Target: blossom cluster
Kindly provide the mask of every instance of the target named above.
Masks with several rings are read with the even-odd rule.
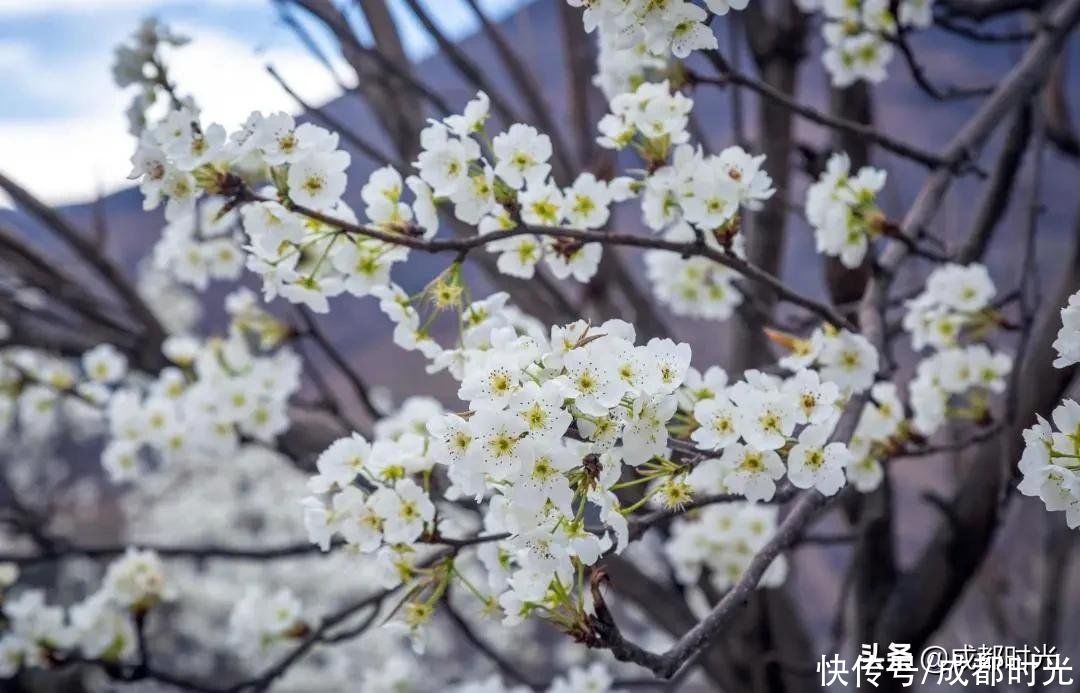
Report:
[[[211,280],[238,280],[244,268],[244,253],[238,229],[238,215],[235,211],[226,209],[227,199],[214,197],[205,200],[188,214],[177,217],[165,226],[153,252],[154,268],[168,273],[178,282],[201,291],[207,288]]]
[[[626,549],[633,529],[648,529],[647,506],[678,514],[659,550],[689,593],[706,580],[718,591],[732,588],[776,531],[780,497],[798,487],[833,496],[848,484],[868,493],[883,480],[882,461],[915,434],[931,435],[952,417],[988,418],[987,392],[1002,392],[1012,361],[977,339],[998,323],[992,281],[982,265],[939,267],[911,302],[903,322],[916,350],[931,348],[910,386],[910,418],[895,383],[879,380],[879,354],[866,338],[847,330],[821,326],[804,339],[770,330],[770,338],[788,350],[777,373],[750,370],[732,383],[720,367],[696,370],[689,345],[659,338],[639,341],[635,327],[620,320],[543,325],[510,305],[506,293],[474,299],[458,259],[415,296],[391,280],[392,267],[438,233],[441,210],[478,231],[503,274],[528,279],[542,266],[556,278],[593,279],[603,246],[547,227],[599,230],[609,224],[614,204],[640,197],[644,224],[671,244],[698,244],[711,258],[654,248],[643,255],[654,295],[679,315],[725,320],[742,301],[732,270],[714,258],[742,258],[741,210],[756,210],[775,193],[761,158],[734,146],[711,156],[689,142],[690,97],[644,75],[698,49],[716,48],[705,8],[683,0],[568,0],[601,37],[601,85],[611,109],[599,124],[599,144],[613,150],[636,149],[646,169],[605,181],[590,172],[557,184],[551,139],[520,122],[488,137],[490,99],[481,91],[462,110],[424,128],[412,176],[388,166],[374,171],[359,191],[363,210],[345,204],[349,159],[336,134],[281,113],[253,113],[236,133],[201,121],[193,103],[176,99],[157,51],[182,40],[152,22],[117,56],[118,79],[144,88],[138,115],[164,91],[174,108],[155,125],[144,128],[133,164],[149,208],[165,200],[167,225],[154,252],[160,303],[168,303],[173,281],[204,290],[212,279],[236,280],[244,265],[262,279],[264,294],[326,312],[334,295],[374,296],[393,325],[394,342],[425,357],[429,374],[446,371],[457,384],[458,410],[426,397],[411,397],[367,435],[345,434],[320,452],[297,511],[298,474],[270,445],[288,426],[287,403],[300,387],[300,359],[282,344],[295,334],[242,289],[226,299],[231,326],[225,338],[192,338],[189,319],[163,345],[169,365],[155,375],[129,373],[126,358],[112,345],[98,345],[76,363],[24,350],[0,351],[0,429],[47,432],[72,419],[109,429],[102,464],[114,480],[131,480],[155,462],[165,467],[121,502],[151,518],[132,529],[217,541],[223,527],[249,533],[253,544],[302,525],[309,541],[330,555],[306,572],[288,563],[250,569],[197,566],[168,577],[154,552],[133,550],[107,569],[99,591],[65,611],[32,589],[5,598],[0,677],[68,655],[126,663],[137,653],[137,619],[184,582],[205,591],[200,624],[217,626],[244,664],[253,666],[310,631],[307,605],[364,589],[406,588],[404,601],[372,610],[386,625],[364,639],[361,687],[372,692],[417,686],[419,666],[392,639],[402,630],[427,647],[426,626],[453,583],[476,597],[481,615],[502,614],[502,626],[517,626],[534,614],[578,636],[592,606],[584,580],[603,555]],[[863,262],[874,237],[891,232],[876,200],[886,173],[866,166],[852,175],[848,158],[839,153],[807,194],[806,209],[821,251],[854,268]],[[904,0],[894,21],[888,3],[825,1],[827,64],[838,86],[883,78],[896,28],[928,24],[930,1]],[[1080,525],[1080,406],[1070,400],[1026,433],[1021,488]],[[571,667],[558,657],[561,670],[548,693],[612,690],[615,682],[607,666]],[[1058,367],[1080,361],[1080,293],[1062,313]],[[496,675],[473,681],[447,680],[444,688],[461,693],[519,693]],[[329,664],[305,660],[294,671],[338,668],[327,688],[340,687],[354,650],[337,659],[326,647]],[[856,400],[865,401],[850,441],[834,440],[839,416]],[[782,556],[765,572],[760,586],[780,585],[787,570]],[[705,0],[716,15],[746,7],[747,1]],[[187,499],[169,492],[183,476],[199,491]],[[730,494],[745,499],[716,504],[706,497]],[[450,321],[458,328],[451,344],[440,331]],[[15,580],[0,565],[0,591]]]
[[[779,360],[779,366],[798,374],[800,369],[811,368],[819,372],[821,381],[836,384],[844,395],[868,393],[868,400],[862,408],[854,430],[845,451],[832,447],[832,464],[823,464],[831,459],[823,454],[835,443],[824,444],[827,439],[820,427],[808,426],[804,433],[808,435],[809,450],[814,453],[810,460],[812,466],[816,461],[820,467],[811,477],[824,492],[845,483],[838,470],[843,469],[844,476],[859,492],[870,492],[879,485],[883,477],[881,461],[891,447],[893,439],[904,435],[905,411],[893,382],[876,381],[881,358],[873,346],[863,335],[827,327],[816,329],[807,340],[776,332],[770,332],[770,337],[790,352]],[[807,464],[801,451],[794,456],[798,463],[793,477],[790,456],[788,473],[793,484],[804,485],[808,471],[801,468]]]
[[[248,267],[262,276],[267,299],[278,295],[326,313],[329,297],[347,292],[360,297],[388,284],[392,265],[409,257],[407,246],[343,231],[341,224],[357,224],[357,215],[339,199],[345,190],[349,154],[337,148],[338,136],[311,124],[297,125],[288,114],[252,114],[241,130],[226,138],[224,128],[215,124],[203,131],[189,109],[176,110],[144,137],[133,160],[148,206],[155,206],[162,196],[169,198],[165,216],[173,221],[158,262],[180,266],[182,275],[199,280],[208,273],[224,275],[235,270],[231,247],[192,243],[191,207],[202,192],[237,194],[244,181],[233,177],[245,168],[269,175],[277,199],[259,198],[242,208],[243,226],[248,242]],[[515,230],[519,225],[556,226],[565,221],[580,229],[596,229],[608,221],[610,203],[630,198],[629,179],[606,182],[582,173],[569,187],[559,188],[550,177],[551,140],[531,126],[516,124],[492,138],[490,159],[481,150],[490,101],[481,91],[462,113],[432,124],[421,133],[421,151],[415,164],[418,174],[404,179],[392,166],[375,171],[361,190],[368,226],[380,232],[429,239],[439,230],[438,203],[449,202],[457,219],[477,227],[481,234]],[[549,239],[542,243],[537,235],[519,233],[488,243],[489,250],[499,253],[499,269],[514,276],[530,278],[543,258],[555,276],[586,281],[597,271],[601,246]],[[411,206],[402,200],[406,186],[414,194]],[[218,206],[215,220],[227,229],[221,213],[229,210]]]
[[[718,43],[707,22],[709,14],[706,10],[686,0],[673,0],[662,2],[647,0],[567,0],[572,7],[584,7],[583,20],[586,31],[590,33],[599,29],[603,36],[618,36],[618,47],[625,49],[633,49],[660,55],[671,54],[678,58],[686,58],[692,51],[717,48]],[[725,15],[732,9],[741,10],[747,7],[749,0],[705,0],[708,10],[718,15]]]
[[[925,289],[906,304],[907,310],[902,325],[911,336],[913,346],[917,351],[931,347],[935,351],[918,363],[916,375],[909,387],[914,429],[926,436],[933,434],[953,415],[983,421],[988,415],[986,394],[1004,392],[1006,377],[1012,369],[1012,357],[1002,352],[994,352],[984,343],[961,344],[962,340],[973,342],[997,324],[998,316],[990,303],[997,291],[985,266],[980,264],[964,266],[950,263],[937,267],[927,279]]]
[[[708,258],[698,257],[684,257],[678,252],[662,250],[649,250],[644,255],[646,276],[651,284],[653,295],[676,315],[719,321],[727,320],[742,302],[743,296],[733,282],[739,276],[736,272]],[[688,224],[678,223],[665,233],[665,239],[675,241],[689,241],[694,239],[694,231]]]
[[[899,32],[914,28],[925,28],[933,23],[933,0],[902,0],[895,6],[888,0],[797,0],[796,4],[806,13],[821,11],[825,18],[822,28],[822,34],[827,46],[821,58],[835,88],[844,88],[860,80],[876,83],[882,82],[887,77],[887,68],[895,53],[892,44]]]
[[[1025,446],[1018,469],[1023,477],[1017,489],[1025,495],[1039,497],[1049,511],[1066,511],[1066,524],[1072,529],[1080,527],[1080,404],[1071,399],[1065,399],[1052,413],[1053,426],[1040,415],[1035,425],[1023,432]],[[1053,345],[1059,356],[1053,363],[1055,368],[1067,368],[1078,362],[1077,356],[1078,331],[1076,326],[1080,315],[1080,292],[1070,296],[1067,306],[1061,309],[1062,326]]]
[[[775,495],[778,481],[786,474],[793,485],[803,488],[816,488],[826,495],[835,494],[845,483],[844,470],[850,459],[844,443],[827,441],[840,414],[840,390],[835,383],[821,380],[816,371],[804,369],[785,381],[758,371],[746,371],[744,380],[726,386],[726,378],[714,373],[707,395],[699,397],[693,405],[693,419],[697,425],[690,438],[703,450],[724,452],[718,457],[698,463],[689,478],[691,485],[704,488],[711,493],[738,493],[753,501],[769,501]],[[796,437],[795,428],[802,426],[801,432]],[[786,469],[782,454],[788,459]]]
[[[129,548],[127,552],[108,567],[99,590],[67,609],[47,603],[44,592],[38,589],[25,589],[12,596],[4,595],[2,612],[6,627],[0,638],[0,679],[11,677],[23,668],[44,668],[73,654],[113,662],[130,661],[136,652],[137,642],[134,619],[173,595],[166,578],[164,566],[155,552]]]
[[[835,383],[845,395],[864,392],[872,386],[879,368],[879,355],[873,345],[863,336],[845,329],[838,330],[829,326],[816,328],[808,339],[801,339],[771,330],[769,336],[789,352],[777,362],[781,367],[794,373],[804,369],[812,369],[818,371],[821,381]]]
[[[317,463],[318,474],[309,481],[309,489],[315,494],[303,500],[305,523],[311,536],[324,550],[328,550],[334,533],[339,532],[350,545],[365,553],[371,553],[383,545],[410,544],[417,541],[434,518],[435,508],[428,495],[410,476],[430,469],[430,464],[423,452],[424,438],[414,433],[397,439],[378,440],[374,447],[358,433],[338,440],[319,456]],[[361,477],[372,490],[369,492],[354,484]]]
[[[1058,357],[1053,364],[1056,368],[1064,368],[1080,362],[1080,291],[1070,297],[1068,305],[1061,309],[1062,325],[1053,344],[1053,348],[1057,351]]]
[[[659,338],[635,347],[635,330],[628,323],[613,320],[594,327],[583,321],[542,331],[526,326],[522,331],[491,316],[486,327],[468,327],[450,370],[460,381],[458,396],[470,406],[464,415],[438,412],[427,419],[426,438],[407,428],[394,436],[382,436],[371,446],[356,436],[336,442],[319,460],[319,474],[309,483],[312,490],[330,499],[309,498],[308,523],[313,540],[329,547],[330,531],[339,531],[349,543],[370,551],[384,544],[405,545],[434,530],[435,507],[411,477],[437,464],[443,465],[452,485],[445,495],[489,499],[484,529],[510,537],[481,548],[479,555],[489,572],[488,582],[511,622],[538,608],[554,610],[552,585],[572,585],[576,566],[592,565],[612,544],[610,537],[585,529],[586,504],[593,504],[621,547],[627,542],[628,522],[616,496],[609,490],[620,479],[623,462],[638,467],[667,454],[668,424],[677,409],[676,393],[689,367],[690,347]],[[370,494],[352,483],[359,475],[372,490]]]
[[[220,459],[235,453],[245,439],[270,443],[288,427],[287,402],[300,386],[300,359],[290,350],[284,348],[268,355],[252,348],[250,333],[234,323],[228,337],[203,340],[182,335],[167,338],[162,349],[172,365],[162,369],[150,382],[133,382],[111,393],[104,405],[110,439],[102,454],[102,464],[114,481],[130,481],[140,476],[154,460],[161,463],[180,462],[201,457]],[[245,294],[234,295],[229,305],[251,323],[250,313],[242,310]]]
[[[291,639],[303,634],[307,627],[303,620],[303,608],[301,602],[289,588],[283,588],[269,594],[260,586],[248,586],[242,598],[235,605],[230,613],[228,628],[229,641],[239,656],[257,659],[278,642]]]
[[[78,362],[55,357],[40,351],[18,348],[0,350],[0,436],[15,430],[25,440],[43,440],[63,429],[83,438],[99,432],[103,423],[102,409],[116,384],[123,380],[128,370],[127,358],[115,346],[102,344],[84,353]]]
[[[137,136],[145,129],[147,122],[147,111],[158,101],[161,92],[171,90],[161,50],[166,47],[179,47],[188,43],[189,39],[173,32],[169,27],[151,17],[143,21],[128,43],[116,46],[112,71],[115,83],[122,89],[133,85],[140,87],[126,112],[130,133]]]
[[[986,267],[981,264],[961,265],[949,263],[936,268],[927,279],[925,289],[917,296],[906,304],[907,311],[902,326],[911,335],[913,349],[921,350],[929,346],[938,349],[955,346],[962,334],[992,325],[993,316],[990,303],[997,291]]]
[[[1053,425],[1039,415],[1036,424],[1023,432],[1025,447],[1019,463],[1019,470],[1023,478],[1017,488],[1023,495],[1039,497],[1050,512],[1065,511],[1066,523],[1072,530],[1080,526],[1080,439],[1080,404],[1071,399],[1065,399],[1052,413]]]
[[[457,219],[492,237],[484,246],[498,255],[497,266],[504,274],[531,279],[542,259],[555,277],[588,281],[599,268],[602,244],[542,233],[542,227],[568,226],[582,230],[600,229],[610,220],[611,205],[641,195],[644,221],[670,241],[689,241],[699,233],[715,251],[741,254],[738,210],[756,209],[774,193],[762,159],[734,146],[710,157],[688,143],[687,122],[693,102],[664,82],[643,84],[612,99],[612,112],[600,121],[600,144],[617,149],[633,144],[649,164],[642,180],[619,176],[607,182],[584,172],[566,188],[554,184],[551,139],[527,124],[514,124],[489,140],[485,128],[491,102],[482,91],[460,113],[432,123],[420,134],[421,150],[414,165],[418,173],[405,178],[391,166],[375,170],[361,190],[366,225],[361,228],[356,214],[343,202],[349,154],[337,148],[338,136],[312,124],[297,125],[289,115],[253,113],[241,129],[229,136],[219,124],[202,129],[191,107],[174,111],[144,135],[132,162],[149,208],[167,197],[166,216],[170,221],[156,254],[158,265],[200,289],[211,278],[233,278],[238,270],[233,206],[240,204],[248,268],[262,277],[265,298],[281,297],[326,313],[330,297],[345,293],[386,297],[395,290],[390,280],[393,265],[408,258],[411,241],[431,239],[439,230],[439,205],[448,205]],[[729,268],[655,250],[646,257],[655,290],[681,314],[723,320],[741,300]],[[257,195],[248,187],[261,177],[273,184]],[[212,196],[197,213],[194,202],[206,192]],[[412,203],[404,201],[405,187],[412,191]]]
[[[813,227],[818,251],[832,257],[837,257],[847,268],[856,268],[863,262],[872,240],[883,233],[886,221],[876,202],[877,195],[885,185],[886,172],[865,165],[852,176],[849,157],[842,152],[831,156],[818,180],[807,189],[805,211],[808,222]]]
[[[194,333],[203,314],[203,305],[198,294],[189,286],[180,282],[172,271],[166,272],[158,271],[151,263],[143,262],[137,268],[137,279],[136,288],[139,296],[157,320],[166,334],[181,335]]]
[[[674,569],[674,573],[679,583],[691,587],[698,585],[703,577],[707,576],[714,589],[722,592],[730,588],[745,572],[754,556],[774,534],[779,509],[775,506],[752,503],[730,503],[708,506],[678,519],[671,525],[671,539],[664,545],[664,551]],[[787,571],[784,557],[778,557],[763,574],[760,585],[764,587],[775,587],[783,582]]]
[[[687,124],[693,101],[664,83],[643,83],[634,90],[617,95],[611,100],[610,111],[599,123],[599,144],[611,149],[635,148],[649,165],[649,173],[640,181],[634,182],[632,191],[640,191],[643,222],[667,241],[687,243],[699,238],[712,250],[741,256],[744,239],[739,232],[739,209],[756,210],[775,193],[770,176],[763,169],[764,156],[754,156],[737,146],[728,147],[716,155],[705,155],[701,148],[690,145]],[[664,250],[650,250],[645,253],[646,270],[656,296],[679,315],[720,320],[727,319],[743,299],[732,283],[736,273],[711,259],[690,257]]]
[[[627,46],[620,35],[601,29],[596,32],[597,46],[597,72],[593,77],[592,82],[604,95],[608,102],[620,94],[633,91],[639,85],[650,80],[650,75],[660,75],[668,66],[668,61],[665,56],[650,52],[643,43]]]

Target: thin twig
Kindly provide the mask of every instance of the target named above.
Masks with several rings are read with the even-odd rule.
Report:
[[[717,51],[706,51],[706,55],[710,58],[720,73],[719,77],[710,77],[691,72],[687,74],[691,83],[711,84],[722,87],[730,84],[746,88],[785,107],[801,117],[822,126],[862,137],[894,153],[917,162],[929,168],[939,168],[946,165],[955,167],[959,164],[948,162],[941,156],[896,139],[870,126],[830,115],[796,101],[770,85],[733,70]]]
[[[348,232],[430,253],[451,252],[460,255],[498,240],[524,235],[534,235],[575,240],[585,243],[596,243],[672,251],[687,257],[699,256],[713,260],[774,291],[780,299],[807,309],[833,325],[855,331],[854,325],[830,306],[805,296],[790,288],[776,277],[730,253],[716,249],[698,240],[683,242],[635,234],[540,226],[524,225],[514,229],[470,237],[427,240],[418,236],[390,232],[345,221],[293,203],[291,208],[294,212]],[[247,191],[243,195],[243,201],[267,201]]]

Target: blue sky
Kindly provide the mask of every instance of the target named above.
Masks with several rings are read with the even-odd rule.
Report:
[[[0,168],[52,202],[82,201],[124,185],[133,141],[127,133],[123,112],[131,96],[112,85],[110,70],[113,46],[123,41],[146,15],[156,16],[192,38],[192,43],[172,54],[170,61],[183,92],[194,94],[208,119],[235,126],[252,110],[292,109],[292,103],[263,71],[267,63],[273,64],[305,98],[317,103],[332,99],[338,91],[334,81],[281,21],[272,0],[0,0],[0,139]],[[463,0],[424,0],[444,29],[454,36],[464,36],[476,28]],[[402,19],[407,47],[419,59],[433,50],[432,43],[401,1],[391,0],[392,10]],[[491,16],[502,17],[530,0],[481,0]],[[320,36],[334,55],[332,38]],[[339,75],[348,76],[348,69],[339,65]],[[362,32],[361,17],[354,17]]]

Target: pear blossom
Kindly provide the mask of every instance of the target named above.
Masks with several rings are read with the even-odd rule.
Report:
[[[768,501],[775,495],[776,483],[785,473],[785,468],[779,455],[774,450],[759,450],[737,442],[725,448],[720,461],[727,470],[723,478],[724,484],[731,492],[744,495],[749,501]]]
[[[803,429],[799,436],[797,444],[792,448],[787,457],[788,477],[793,485],[799,488],[815,488],[826,496],[834,495],[846,482],[844,470],[852,460],[852,455],[842,442],[828,442],[831,426],[812,426]]]
[[[1062,326],[1052,347],[1059,353],[1053,364],[1055,368],[1064,368],[1076,363],[1080,362],[1080,292],[1070,296],[1068,305],[1061,310]]]
[[[348,152],[337,150],[324,153],[314,153],[292,164],[289,168],[288,178],[289,192],[291,199],[298,204],[317,209],[327,208],[337,202],[345,191],[346,183],[345,170],[351,161]]]
[[[494,173],[507,185],[516,190],[542,184],[552,168],[548,162],[552,155],[552,147],[550,137],[540,133],[533,127],[521,124],[514,124],[507,131],[496,136],[492,141],[492,147],[496,160]]]

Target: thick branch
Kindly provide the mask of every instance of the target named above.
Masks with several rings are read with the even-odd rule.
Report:
[[[668,650],[661,654],[651,652],[625,639],[613,623],[599,625],[604,644],[618,660],[636,663],[647,668],[661,678],[671,678],[687,662],[713,639],[733,617],[736,609],[753,593],[765,572],[780,553],[794,544],[818,512],[831,500],[813,490],[802,494],[795,503],[791,511],[780,524],[772,538],[754,557],[741,577],[706,617],[685,634]]]

